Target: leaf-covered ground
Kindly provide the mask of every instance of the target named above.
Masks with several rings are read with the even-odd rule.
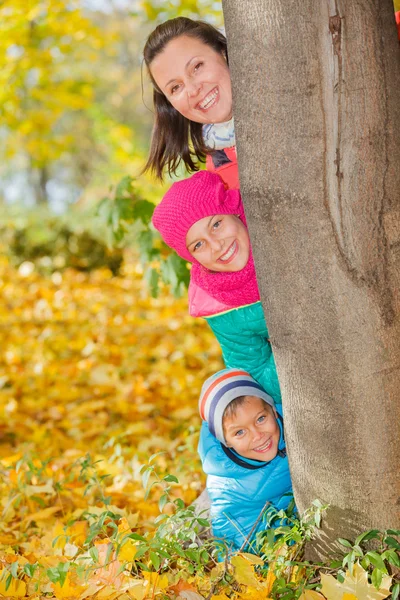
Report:
[[[17,270],[0,254],[0,343],[2,348],[0,370],[0,598],[58,599],[165,600],[377,600],[400,596],[400,531],[369,532],[360,536],[354,545],[342,539],[348,555],[324,566],[295,561],[310,530],[296,519],[279,527],[280,535],[262,548],[261,556],[240,553],[219,563],[214,540],[199,544],[198,526],[209,526],[187,508],[205,486],[196,450],[199,427],[197,400],[202,381],[222,366],[219,348],[206,323],[188,316],[186,302],[165,294],[159,299],[149,298],[140,268],[132,258],[126,262],[122,275],[114,278],[106,268],[85,275],[71,269],[45,277],[39,274],[32,263],[24,262]],[[380,553],[361,548],[362,541],[380,539]],[[322,505],[315,505],[318,524]]]
[[[172,473],[180,479],[170,492],[190,504],[205,485],[196,451],[199,423],[197,399],[202,380],[222,365],[216,341],[204,322],[188,317],[186,300],[177,300],[168,295],[158,299],[149,298],[144,287],[142,271],[132,262],[127,263],[123,276],[113,278],[107,269],[85,274],[71,270],[43,278],[26,262],[17,271],[2,256],[0,270],[2,306],[0,316],[1,353],[0,390],[0,499],[1,503],[0,542],[2,566],[18,561],[18,567],[39,563],[50,569],[71,558],[86,538],[88,523],[81,517],[85,510],[100,511],[105,505],[122,509],[131,527],[141,533],[148,529],[158,514],[157,491],[145,501],[140,470],[152,454],[163,451],[156,461],[160,473]],[[46,593],[66,598],[63,588],[47,578],[45,569],[37,569],[27,586],[23,585],[24,594],[37,598]],[[4,581],[0,585],[0,594],[21,595]],[[69,592],[79,598],[82,589]],[[63,535],[68,537],[67,551]]]

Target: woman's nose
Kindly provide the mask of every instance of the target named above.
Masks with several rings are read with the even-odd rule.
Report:
[[[201,84],[200,83],[195,81],[190,80],[186,82],[186,90],[189,97],[195,97],[198,93],[201,86]]]

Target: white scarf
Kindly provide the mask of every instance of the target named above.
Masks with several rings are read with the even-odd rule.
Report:
[[[204,142],[207,147],[213,150],[218,150],[234,146],[236,145],[235,139],[234,122],[233,118],[226,122],[203,125],[203,130],[202,130]]]

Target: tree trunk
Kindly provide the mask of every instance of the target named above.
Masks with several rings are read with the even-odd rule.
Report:
[[[223,0],[233,87],[235,121],[241,185],[262,297],[282,390],[290,464],[297,506],[304,511],[316,497],[331,505],[317,549],[320,555],[326,554],[337,536],[350,537],[369,527],[400,527],[400,223],[400,56],[391,0],[238,0]]]

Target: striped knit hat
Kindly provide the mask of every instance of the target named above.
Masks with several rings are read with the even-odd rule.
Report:
[[[260,398],[275,409],[274,401],[254,379],[246,371],[234,368],[222,370],[208,378],[203,384],[199,400],[199,410],[201,418],[208,423],[210,432],[221,442],[226,446],[228,445],[224,437],[223,428],[223,415],[226,408],[233,400],[241,396],[255,396]]]

